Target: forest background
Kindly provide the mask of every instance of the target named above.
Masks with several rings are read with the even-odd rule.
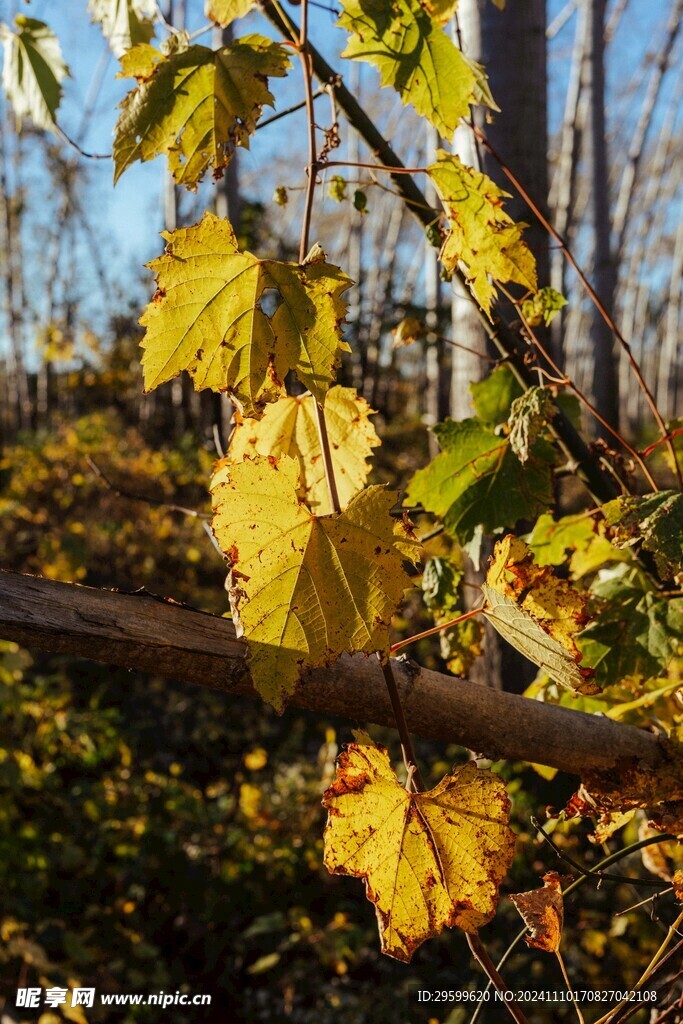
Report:
[[[459,933],[447,933],[420,950],[409,968],[377,955],[374,914],[354,881],[330,877],[322,865],[322,789],[331,780],[339,744],[350,739],[350,723],[288,711],[281,719],[263,706],[175,683],[3,644],[0,650],[0,1001],[8,1020],[22,1019],[12,1001],[20,982],[91,983],[105,991],[187,990],[212,993],[217,1021],[226,1009],[243,1021],[470,1020],[467,1006],[436,1010],[417,1002],[417,990],[480,988],[483,983]],[[224,565],[201,522],[168,505],[207,511],[206,482],[230,432],[231,408],[223,398],[195,392],[185,378],[143,397],[136,321],[153,288],[145,263],[159,252],[159,230],[196,222],[207,207],[230,216],[244,246],[277,259],[295,259],[306,175],[292,138],[306,136],[301,110],[261,128],[219,182],[180,192],[160,161],[134,167],[113,189],[109,153],[117,103],[129,87],[115,78],[116,60],[82,5],[33,1],[0,10],[7,23],[19,11],[47,21],[59,36],[70,70],[58,121],[66,137],[17,127],[4,99],[1,114],[0,542],[3,568],[126,591],[140,588],[217,613],[225,612]],[[460,22],[466,52],[484,60],[504,112],[494,115],[488,134],[549,211],[589,274],[598,278],[667,419],[677,414],[681,271],[680,3],[613,0],[604,14],[604,132],[596,137],[595,90],[587,90],[585,28],[591,2],[531,2],[519,10],[462,0]],[[472,409],[468,385],[487,371],[486,360],[447,344],[450,337],[487,353],[478,326],[439,274],[434,250],[422,231],[370,172],[345,172],[345,185],[327,170],[313,236],[359,285],[350,293],[350,355],[341,375],[379,409],[375,477],[400,485],[426,461],[435,444],[427,428],[449,414],[460,420]],[[531,231],[532,246],[554,286],[569,299],[547,334],[571,376],[608,420],[641,448],[655,438],[643,401],[588,304],[547,239]],[[618,915],[648,893],[627,884],[585,891],[567,913],[565,958],[571,976],[596,989],[607,979],[632,983],[656,949],[669,919],[650,905]],[[545,869],[564,868],[529,820],[572,795],[571,777],[544,777],[526,764],[496,765],[509,783],[519,844],[509,891],[532,888]],[[349,84],[410,167],[429,164],[438,140],[389,91],[379,92],[374,71],[358,65]],[[469,677],[519,693],[534,676],[487,637],[486,652]],[[521,950],[508,963],[506,979],[512,988],[561,988],[556,962]],[[312,6],[310,35],[334,67],[344,43],[332,2]],[[419,751],[434,780],[465,755],[459,747],[423,742]],[[199,0],[175,0],[164,16],[193,33],[207,23]],[[590,826],[559,825],[554,838],[571,856],[599,857],[584,841]],[[488,939],[493,954],[502,953],[518,920],[504,899]],[[368,151],[340,117],[340,158],[364,162]],[[427,325],[423,338],[401,348],[391,330],[407,316]],[[301,83],[294,74],[278,85],[276,113],[301,102]],[[415,601],[396,628],[405,635],[429,623]],[[438,638],[421,643],[421,664],[445,666]],[[537,1020],[572,1019],[572,1008],[538,1010]],[[150,1010],[107,1015],[110,1020],[158,1020]],[[244,29],[273,34],[256,12]],[[329,121],[329,98],[321,94],[315,108]],[[631,870],[656,878],[637,854]],[[372,729],[375,739],[393,745],[390,730]],[[513,215],[529,220],[528,209],[513,201]],[[174,1009],[179,1022],[200,1018]],[[486,169],[504,187],[500,170]]]

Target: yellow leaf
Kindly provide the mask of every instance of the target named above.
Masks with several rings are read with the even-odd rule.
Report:
[[[265,404],[281,397],[285,375],[292,369],[320,403],[331,385],[342,353],[348,349],[341,332],[347,306],[341,295],[353,283],[335,266],[319,261],[305,266],[256,258],[252,253],[240,251],[230,223],[207,212],[199,224],[164,234],[168,244],[164,255],[148,264],[157,276],[157,293],[139,321],[147,330],[142,345],[145,351],[142,360],[145,388],[148,392],[186,369],[194,379],[195,388],[229,392],[244,415],[260,416]],[[281,301],[271,319],[258,303],[268,288],[277,290]]]
[[[278,460],[256,457],[231,466],[222,465],[212,482],[214,516],[213,527],[218,543],[231,562],[230,601],[238,633],[245,636],[249,645],[249,666],[254,686],[280,712],[305,669],[329,665],[344,652],[388,652],[390,621],[411,581],[402,566],[402,555],[418,548],[403,521],[395,522],[388,513],[397,496],[377,485],[358,493],[341,514],[317,517],[297,497],[299,478],[297,461],[285,455]]]
[[[526,893],[510,894],[509,898],[520,914],[530,933],[526,938],[526,942],[529,946],[553,953],[559,951],[563,924],[563,902],[560,877],[556,872],[550,871],[543,876],[544,886]]]
[[[363,877],[368,899],[375,904],[383,952],[407,963],[418,945],[441,932],[444,926],[456,926],[474,933],[494,915],[498,899],[498,888],[512,861],[515,838],[508,825],[510,805],[503,782],[494,774],[469,763],[446,775],[436,787],[425,793],[409,793],[400,785],[383,747],[349,745],[340,753],[336,779],[324,794],[323,805],[330,810],[325,835],[325,864],[330,872]]]
[[[144,42],[123,55],[121,77],[135,77],[139,84],[120,103],[121,114],[116,125],[114,147],[115,183],[126,169],[137,160],[144,162],[166,152],[170,169],[176,182],[193,189],[210,166],[219,177],[230,161],[237,145],[247,147],[264,105],[273,105],[273,97],[268,88],[268,77],[283,77],[290,65],[286,50],[264,36],[250,34],[216,51],[200,45],[185,46],[181,43],[175,52],[164,55]]]
[[[515,282],[535,292],[537,288],[536,260],[521,236],[525,225],[515,223],[502,208],[502,200],[509,196],[484,174],[467,167],[457,157],[442,150],[437,150],[437,162],[427,169],[442,199],[449,221],[450,230],[441,250],[440,258],[448,271],[455,271],[461,264],[471,289],[483,310],[490,316],[491,304],[497,293],[489,278],[502,282]]]
[[[288,455],[298,460],[301,486],[300,496],[313,511],[329,512],[329,500],[315,411],[315,398],[309,396],[286,396],[269,405],[260,421],[239,418],[230,440],[227,457],[228,463],[241,462],[245,455],[273,456]],[[367,460],[372,454],[372,449],[381,443],[369,419],[371,410],[367,402],[354,389],[335,386],[327,394],[324,411],[339,499],[342,509],[364,485],[370,469]]]
[[[483,589],[486,600],[484,613],[495,628],[508,642],[535,664],[546,671],[555,681],[583,694],[600,692],[593,681],[594,670],[579,667],[582,656],[574,640],[587,621],[584,599],[569,583],[556,577],[550,567],[534,565],[534,555],[524,542],[509,534],[495,546],[494,555]]]
[[[421,0],[422,5],[429,14],[433,21],[442,26],[448,23],[454,16],[458,8],[459,0]]]
[[[226,27],[235,20],[246,15],[255,6],[255,0],[207,0],[205,10],[206,18],[218,24],[222,27]]]

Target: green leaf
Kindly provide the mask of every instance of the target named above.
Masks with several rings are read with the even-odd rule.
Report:
[[[525,300],[522,304],[522,313],[531,327],[539,326],[542,322],[548,327],[556,315],[567,303],[566,298],[558,291],[548,286],[540,290],[534,295]]]
[[[337,267],[320,260],[303,265],[258,259],[250,253],[240,251],[230,223],[207,212],[200,224],[163,234],[168,243],[165,254],[148,265],[157,275],[158,292],[139,320],[145,328],[143,366],[145,388],[148,392],[186,369],[194,379],[195,388],[229,392],[245,416],[260,416],[266,403],[281,397],[285,375],[292,369],[321,404],[333,381],[342,351],[349,350],[340,333],[347,307],[341,296],[353,283]],[[258,302],[267,289],[274,289],[281,301],[272,318],[266,315]]]
[[[643,572],[625,563],[602,570],[591,588],[592,610],[595,620],[580,636],[579,645],[584,653],[585,663],[596,668],[596,681],[602,686],[615,684],[628,677],[637,676],[648,678],[664,675],[671,662],[683,649],[683,598],[667,598],[654,591]]]
[[[231,24],[233,21],[246,15],[255,5],[255,0],[207,0],[205,8],[206,18],[224,28]]]
[[[532,446],[555,413],[555,408],[552,396],[547,388],[539,386],[532,386],[523,395],[513,401],[508,422],[510,446],[523,464],[528,460]]]
[[[616,545],[620,547],[630,547],[642,541],[643,548],[654,556],[658,572],[662,579],[669,579],[683,571],[683,495],[674,491],[663,491],[639,497],[620,497],[604,505],[602,511],[608,524],[614,528]]]
[[[489,376],[478,382],[473,382],[469,385],[476,414],[483,422],[492,426],[496,426],[507,421],[510,415],[513,402],[524,394],[524,390],[515,376],[511,368],[506,364],[502,364],[494,369]]]
[[[402,565],[407,549],[415,555],[419,548],[405,525],[389,516],[396,495],[376,485],[358,493],[342,513],[317,517],[298,499],[299,477],[297,461],[284,455],[278,460],[257,457],[232,465],[221,465],[212,482],[214,515],[213,528],[218,542],[231,563],[230,600],[236,627],[249,643],[249,666],[254,685],[266,700],[281,712],[304,670],[331,664],[344,652],[389,652],[389,624],[411,582]]]
[[[149,43],[154,34],[154,20],[157,9],[156,0],[89,0],[88,10],[94,22],[101,24],[103,34],[107,40],[113,53],[118,57],[133,46],[142,43]]]
[[[534,518],[553,503],[551,477],[554,454],[551,447],[543,440],[537,441],[531,450],[528,462],[522,466],[512,450],[508,438],[499,436],[489,427],[473,418],[461,422],[447,421],[434,428],[442,450],[429,465],[415,474],[408,488],[407,500],[410,505],[421,503],[429,511],[441,517],[447,531],[463,544],[471,540],[480,524],[485,533],[492,533],[514,525],[518,520]]]
[[[459,601],[458,588],[463,575],[462,571],[446,559],[439,557],[432,557],[425,564],[422,577],[422,591],[425,604],[428,608],[440,611],[449,611],[458,605]]]
[[[142,43],[123,57],[121,77],[136,77],[139,85],[120,104],[121,113],[115,129],[114,155],[115,169],[114,182],[137,160],[148,161],[163,153],[167,154],[169,167],[176,182],[194,188],[210,166],[217,176],[228,165],[237,146],[248,146],[264,104],[272,105],[273,99],[267,84],[267,76],[283,77],[291,63],[284,48],[261,35],[250,35],[216,51],[197,45],[166,56]]]
[[[472,63],[466,59],[443,30],[432,19],[419,0],[342,0],[343,11],[338,24],[350,33],[349,43],[341,57],[368,61],[380,71],[382,86],[394,86],[404,105],[411,105],[434,125],[444,137],[451,139],[461,117],[469,116],[471,102],[475,101],[477,87],[481,96],[481,69],[473,70]]]
[[[556,681],[574,691],[590,695],[597,692],[593,668],[582,666],[582,653],[575,641],[587,620],[584,598],[567,582],[555,576],[550,568],[535,565],[533,553],[521,539],[509,535],[495,545],[493,560],[482,589],[486,599],[485,616],[501,635],[526,657],[549,674]]]
[[[536,260],[522,238],[523,224],[516,224],[502,208],[502,200],[509,195],[484,174],[465,166],[458,157],[441,150],[437,150],[437,162],[427,169],[442,199],[449,221],[450,230],[441,250],[440,258],[448,271],[453,272],[462,265],[470,288],[482,308],[490,318],[491,304],[497,293],[489,278],[502,282],[515,282],[535,292],[537,288]]]
[[[570,574],[573,579],[578,579],[585,575],[595,572],[608,561],[621,561],[628,557],[617,550],[604,535],[604,524],[595,522],[594,518],[582,513],[554,519],[550,514],[544,514],[538,519],[528,540],[529,546],[533,552],[539,565],[553,565],[558,566],[566,564],[568,557]]]
[[[58,39],[52,30],[43,22],[17,14],[14,33],[6,24],[0,24],[0,37],[2,41],[4,59],[2,79],[5,92],[13,110],[19,128],[24,118],[29,118],[36,129],[55,131],[55,116],[62,97],[61,81],[69,75],[69,70],[63,59]]]

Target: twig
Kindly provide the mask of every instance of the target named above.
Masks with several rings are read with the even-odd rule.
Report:
[[[394,653],[406,646],[423,639],[444,631],[459,623],[467,620],[482,612],[485,606],[481,605],[453,619],[437,625],[426,630],[401,641],[391,646],[391,652]]]
[[[108,489],[118,496],[124,499],[138,501],[201,520],[209,520],[213,517],[209,514],[205,513],[149,496],[140,495],[117,488],[95,462],[90,455],[86,455],[85,459],[91,469],[97,477],[101,479]]]
[[[633,372],[645,396],[664,439],[667,435],[667,429],[653,396],[644,379],[640,368],[632,352],[631,347],[617,327],[613,319],[581,269],[567,243],[548,220],[520,182],[491,144],[484,133],[474,125],[471,125],[472,131],[499,165],[539,221],[559,245],[565,257],[575,271],[582,285],[605,322],[625,352]],[[669,438],[667,444],[677,476],[679,486],[683,491],[683,477],[674,446]]]
[[[536,818],[532,816],[530,820],[532,825],[542,836],[544,840],[551,848],[558,857],[584,876],[597,878],[599,882],[606,881],[658,887],[664,883],[651,879],[640,879],[622,875],[604,872],[597,869],[591,869],[581,865],[557,846]]]
[[[638,902],[619,912],[615,913],[615,917],[624,915],[636,909],[638,909],[646,904],[654,901],[660,897],[665,895],[673,891],[673,886],[664,889],[659,892],[653,894],[645,899]]]
[[[306,99],[305,99],[259,122],[254,130],[258,130],[274,123],[281,119],[306,107]],[[321,88],[312,94],[312,99],[314,100],[322,95],[328,90]]]
[[[425,792],[426,788],[422,779],[416,759],[402,704],[390,660],[378,653],[379,659],[389,695],[396,726],[400,739],[404,763],[408,772],[408,780],[417,792]]]
[[[556,952],[556,956],[568,991],[571,997],[571,1000],[575,1008],[580,1024],[585,1024],[584,1019],[570,981],[563,958],[559,949]]]
[[[68,135],[60,125],[55,122],[54,126],[60,138],[78,152],[82,156],[89,159],[100,160],[107,160],[112,159],[113,153],[99,154],[91,153],[85,150],[74,140]]]
[[[504,998],[504,1004],[517,1024],[527,1024],[527,1020],[512,995],[489,956],[478,935],[467,933],[466,938],[472,954],[489,978],[490,982]]]

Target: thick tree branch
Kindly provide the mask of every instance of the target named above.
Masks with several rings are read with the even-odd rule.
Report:
[[[0,637],[31,647],[65,653],[206,686],[231,694],[254,695],[245,663],[246,648],[227,619],[206,614],[145,594],[120,594],[0,570]],[[622,759],[633,758],[657,768],[666,758],[655,736],[647,732],[603,718],[535,701],[429,671],[397,658],[391,662],[410,731],[427,738],[457,743],[488,756],[535,761],[578,775],[587,769],[613,769]],[[344,655],[329,669],[313,671],[302,683],[291,704],[322,714],[336,714],[356,721],[395,725],[381,667],[376,658]]]

